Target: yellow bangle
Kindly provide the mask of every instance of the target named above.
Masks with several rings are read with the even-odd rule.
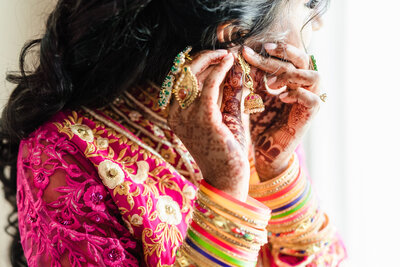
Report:
[[[251,219],[261,220],[268,221],[269,219],[269,213],[266,212],[263,214],[247,209],[243,206],[236,203],[232,202],[221,196],[213,192],[207,188],[200,184],[199,191],[203,193],[211,200],[217,204],[224,207],[228,207],[232,210],[233,210],[239,215],[244,216]]]

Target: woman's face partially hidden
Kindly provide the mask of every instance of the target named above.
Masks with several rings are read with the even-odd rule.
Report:
[[[318,5],[319,2],[324,0],[291,0],[288,7],[289,15],[287,16],[289,32],[287,36],[286,42],[299,48],[308,47],[311,41],[312,36],[312,32],[319,30],[322,26],[322,20],[320,16],[315,17],[313,20],[305,25],[305,24],[313,15],[315,11],[312,7]]]

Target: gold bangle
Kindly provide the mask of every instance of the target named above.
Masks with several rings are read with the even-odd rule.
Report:
[[[288,179],[284,181],[284,182],[273,188],[267,189],[269,190],[265,189],[264,191],[260,192],[255,196],[251,196],[257,199],[258,197],[258,199],[270,196],[275,194],[281,191],[292,183],[297,177],[299,173],[300,169],[298,168],[289,174],[288,175]]]
[[[187,253],[185,250],[185,242],[183,242],[179,248],[176,255],[175,264],[176,265],[179,267],[186,267],[192,265],[197,267],[198,266],[192,259],[192,257],[188,257],[187,254]]]
[[[266,196],[266,192],[270,192],[272,193],[278,191],[276,188],[282,185],[289,183],[291,182],[287,180],[294,179],[295,177],[293,179],[293,172],[297,171],[299,167],[299,161],[297,156],[294,152],[291,159],[289,162],[289,167],[281,174],[275,178],[272,179],[261,183],[255,184],[251,184],[249,188],[249,194],[254,197],[261,197]]]
[[[244,216],[241,216],[230,210],[225,208],[214,202],[213,202],[206,196],[200,191],[198,191],[198,198],[197,200],[199,204],[202,203],[204,208],[208,210],[212,209],[213,210],[217,213],[224,217],[241,222],[241,223],[249,226],[250,227],[258,229],[265,229],[269,221],[265,221],[253,219],[248,218]]]
[[[308,236],[318,232],[324,222],[323,217],[318,213],[313,221],[313,222],[308,221],[308,222],[303,224],[302,227],[299,227],[293,231],[293,233],[286,235],[276,236],[272,236],[270,237],[270,241],[271,243],[275,242],[284,243],[290,243],[294,240],[300,240],[303,238],[307,238]]]
[[[303,240],[299,240],[295,242],[275,242],[270,244],[274,249],[279,248],[281,251],[283,246],[286,255],[291,251],[303,251],[302,256],[309,252],[314,253],[317,251],[317,248],[320,249],[327,245],[332,240],[334,232],[332,228],[329,224],[329,219],[326,214],[324,214],[325,218],[324,226],[321,230],[316,233],[313,233],[314,237],[308,238],[307,237]],[[289,254],[292,255],[294,254]]]
[[[307,212],[304,217],[290,225],[284,226],[270,227],[273,225],[269,225],[268,227],[269,232],[276,234],[282,234],[282,233],[286,236],[285,234],[294,232],[299,229],[304,229],[306,225],[308,225],[313,217],[315,216],[317,211],[319,211],[312,210],[312,212]]]
[[[215,266],[215,263],[210,260],[199,253],[184,242],[183,242],[181,246],[183,249],[184,255],[187,261],[194,265],[199,267],[206,266]],[[186,267],[191,265],[182,265]]]
[[[200,212],[196,211],[193,214],[193,218],[197,217],[199,220],[206,221],[211,224],[218,228],[219,230],[224,232],[236,239],[242,240],[242,239],[246,242],[256,244],[264,244],[268,242],[267,235],[267,231],[263,230],[263,231],[248,228],[243,225],[235,223],[209,210],[209,216]],[[234,232],[245,232],[241,235]],[[250,235],[253,238],[249,238]]]
[[[262,202],[272,210],[286,205],[301,195],[307,185],[307,179],[303,179],[306,177],[304,176],[298,178],[301,179],[297,185],[291,190],[290,191],[279,198],[269,201]]]
[[[229,236],[226,236],[224,232],[220,232],[212,225],[207,224],[207,223],[202,221],[197,218],[193,217],[193,219],[197,224],[210,233],[213,232],[213,236],[216,236],[228,242],[240,247],[250,253],[258,252],[261,246],[261,244],[248,244],[240,240],[235,239]]]

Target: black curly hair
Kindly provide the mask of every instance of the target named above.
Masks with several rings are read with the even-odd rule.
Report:
[[[170,63],[176,54],[189,44],[193,45],[193,52],[208,49],[225,48],[231,45],[240,45],[249,39],[261,40],[269,35],[268,30],[273,23],[283,17],[282,8],[289,0],[74,0],[58,0],[56,6],[48,18],[45,31],[41,38],[30,41],[25,44],[19,57],[20,71],[7,74],[7,80],[16,85],[2,113],[0,124],[0,179],[3,184],[6,199],[13,205],[13,211],[9,216],[6,231],[14,236],[10,251],[12,266],[26,266],[18,232],[16,198],[16,164],[19,142],[52,116],[59,111],[66,108],[77,108],[83,105],[95,108],[105,106],[127,89],[144,83],[149,80],[159,84],[168,71]],[[233,22],[240,30],[229,43],[218,43],[216,35],[217,27],[226,22]],[[37,66],[34,70],[29,71],[26,65],[26,58],[30,53],[36,51],[38,55]],[[324,11],[328,1],[319,1],[319,13]]]

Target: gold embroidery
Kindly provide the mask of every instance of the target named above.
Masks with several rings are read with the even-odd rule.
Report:
[[[128,195],[130,187],[130,186],[132,183],[128,181],[126,181],[116,187],[113,192],[114,197],[116,194],[123,195]]]
[[[137,165],[137,170],[136,174],[131,174],[130,177],[131,178],[133,182],[140,184],[141,184],[146,181],[147,177],[148,179],[149,166],[147,162],[145,161],[139,161],[135,164]]]
[[[123,171],[119,165],[109,160],[105,160],[100,163],[98,167],[98,171],[99,175],[103,182],[103,184],[107,186],[108,188],[113,189],[120,184],[123,183],[125,175]]]
[[[83,140],[87,142],[93,142],[94,138],[92,130],[86,125],[79,124],[75,124],[70,126],[72,132]]]
[[[167,161],[172,164],[174,164],[176,160],[177,155],[176,154],[173,149],[169,147],[170,148],[166,149],[162,148],[160,152],[161,156]]]
[[[145,228],[142,233],[142,240],[144,248],[145,261],[148,263],[148,256],[152,255],[156,252],[156,255],[159,259],[159,264],[161,264],[161,253],[166,252],[165,245],[169,241],[172,248],[170,256],[173,257],[176,255],[176,251],[179,246],[183,241],[182,235],[176,226],[166,223],[159,223],[154,231],[149,228]],[[147,240],[149,238],[150,242]]]
[[[159,218],[161,221],[169,224],[176,225],[180,224],[182,220],[182,215],[180,209],[179,204],[175,201],[169,196],[160,196],[157,203],[156,208],[158,212]]]
[[[128,216],[129,221],[132,225],[137,226],[141,226],[143,223],[143,218],[137,214],[133,214],[133,215]]]
[[[135,228],[143,225],[143,217],[150,221],[154,221],[158,218],[161,222],[152,226],[153,230],[145,227],[142,234],[145,256],[145,260],[155,252],[158,259],[158,266],[162,266],[161,253],[167,253],[173,258],[178,247],[183,241],[183,237],[176,225],[181,223],[183,216],[181,212],[191,212],[192,208],[190,204],[191,193],[185,189],[185,195],[174,180],[177,174],[176,170],[162,159],[156,151],[157,156],[142,143],[120,133],[96,119],[92,119],[96,126],[92,131],[94,142],[89,142],[91,139],[85,126],[84,137],[88,143],[84,153],[88,158],[98,156],[104,158],[105,156],[109,158],[101,162],[98,167],[100,177],[105,185],[112,190],[113,195],[126,196],[128,207],[120,206],[119,210],[128,229],[133,236]],[[79,117],[78,113],[74,112],[62,123],[56,123],[57,129],[72,138],[74,134],[71,129],[72,125],[82,124],[84,117]],[[160,193],[165,194],[167,188],[182,196],[183,201],[181,209],[178,203],[168,196],[160,196]],[[138,214],[130,214],[135,206],[134,198],[139,196],[147,197],[145,206],[137,206]],[[133,192],[129,192],[133,181],[142,181],[142,185],[135,188]],[[149,164],[146,160],[152,160],[157,167],[151,171]],[[131,177],[132,181],[125,181],[125,177]],[[185,216],[186,224],[191,216]],[[87,117],[94,116],[90,113],[84,115]],[[123,148],[120,149],[112,144],[117,144]],[[137,163],[137,171],[132,165]],[[165,248],[167,244],[169,248],[167,252]],[[161,176],[162,171],[167,171]],[[109,154],[104,155],[104,151]],[[155,204],[153,198],[157,200]]]

